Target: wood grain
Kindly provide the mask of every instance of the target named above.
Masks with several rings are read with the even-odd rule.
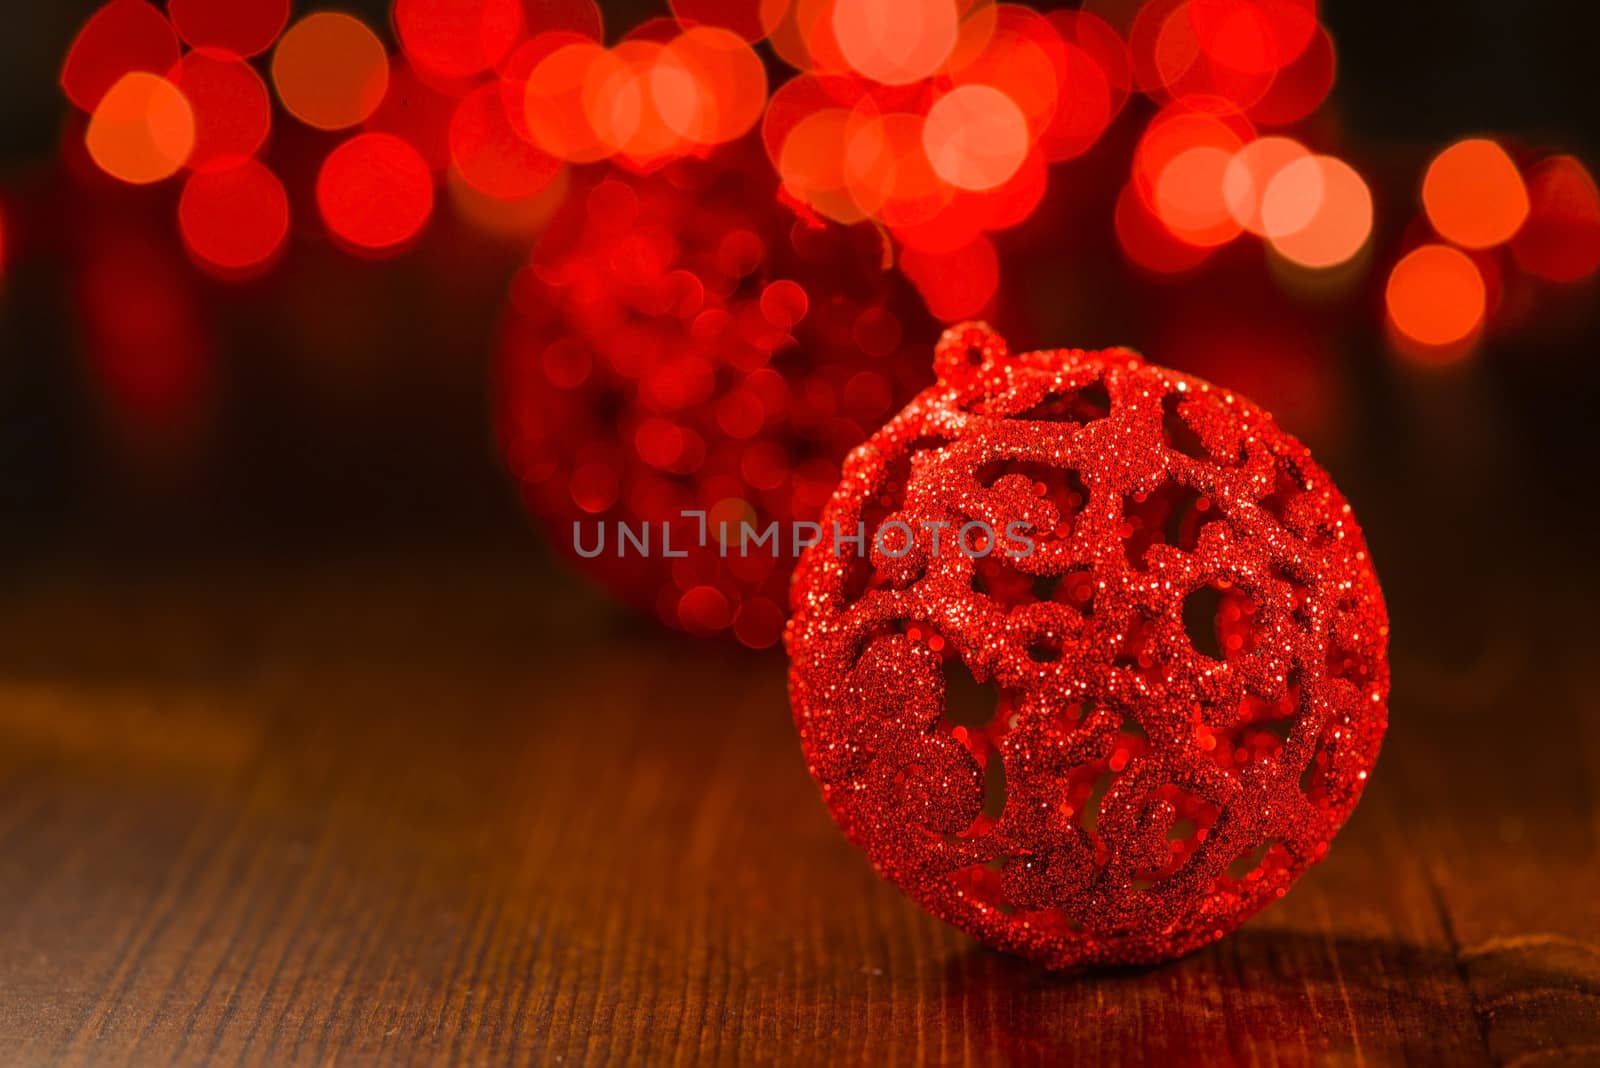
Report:
[[[1059,979],[973,945],[883,884],[833,827],[803,768],[787,713],[781,656],[751,657],[666,639],[619,623],[535,564],[445,556],[132,578],[67,572],[36,578],[6,596],[0,630],[0,1064],[1030,1064],[1564,1064],[1600,1062],[1600,727],[1580,653],[1501,642],[1455,668],[1398,650],[1392,732],[1369,794],[1329,857],[1280,903],[1218,945],[1165,967]]]

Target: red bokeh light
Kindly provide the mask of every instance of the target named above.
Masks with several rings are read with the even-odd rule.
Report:
[[[417,67],[448,79],[466,78],[487,70],[499,62],[515,45],[524,30],[522,0],[394,0],[393,15],[396,31],[407,56]]]
[[[1021,110],[1010,96],[991,86],[964,85],[940,96],[933,104],[923,125],[922,142],[935,174],[958,189],[984,191],[1001,186],[1017,173],[1029,151],[1028,124]]]
[[[1231,240],[1241,232],[1241,225],[1235,217],[1225,196],[1225,176],[1236,155],[1225,148],[1202,144],[1183,149],[1166,163],[1156,180],[1153,199],[1156,213],[1173,234],[1188,243],[1204,247],[1218,246]]]
[[[254,156],[268,137],[271,123],[271,101],[267,86],[251,65],[228,53],[205,47],[187,53],[166,77],[185,94],[195,112],[195,146],[188,165],[197,170],[219,165],[233,165],[240,157]]]
[[[1196,38],[1208,56],[1226,67],[1245,73],[1269,74],[1279,70],[1299,57],[1310,43],[1318,27],[1316,0],[1189,0],[1187,7]]]
[[[1054,11],[1045,17],[1057,31],[1063,42],[1079,49],[1090,58],[1112,93],[1107,121],[1119,114],[1133,89],[1133,74],[1128,45],[1121,35],[1104,19],[1089,11]],[[1068,80],[1068,87],[1075,87],[1077,79]],[[1073,97],[1068,97],[1065,106],[1071,108]]]
[[[1253,129],[1240,112],[1231,108],[1216,112],[1200,110],[1187,103],[1180,102],[1169,105],[1152,118],[1135,150],[1132,171],[1135,187],[1147,204],[1159,214],[1157,190],[1163,174],[1179,156],[1198,148],[1214,149],[1232,156],[1254,137]],[[1216,193],[1219,202],[1222,195],[1219,174]]]
[[[758,11],[770,45],[782,60],[797,70],[822,73],[841,74],[850,69],[839,49],[833,26],[834,0],[762,0]]]
[[[597,132],[588,112],[600,86],[627,75],[623,61],[600,45],[586,40],[573,40],[562,45],[538,61],[533,68],[525,89],[524,116],[527,127],[534,142],[554,156],[573,162],[596,162],[610,155],[613,149]]]
[[[586,80],[584,92],[584,116],[608,155],[617,156],[642,169],[648,169],[673,156],[684,154],[692,142],[675,130],[666,116],[692,114],[699,106],[699,86],[679,67],[665,65],[666,46],[658,41],[634,38],[622,42],[609,52],[615,62],[597,68],[601,73]]]
[[[1253,121],[1264,126],[1284,126],[1298,122],[1310,116],[1327,98],[1335,82],[1337,66],[1335,49],[1331,36],[1319,26],[1306,49],[1291,63],[1276,74],[1264,95],[1249,106],[1248,113]]]
[[[954,0],[835,0],[829,20],[839,52],[851,68],[869,79],[888,85],[903,85],[929,78],[943,66],[957,44],[959,14]]]
[[[880,143],[874,140],[871,149],[856,149],[851,145],[852,113],[842,108],[825,108],[804,115],[784,135],[777,165],[786,192],[827,218],[846,223],[858,222],[867,216],[852,193],[848,176],[865,169],[856,160],[869,158],[874,162],[882,157]],[[869,131],[881,137],[881,120],[872,120],[878,124]]]
[[[272,78],[283,106],[300,121],[317,128],[335,130],[358,125],[375,111],[386,95],[389,77],[389,59],[386,49],[373,31],[358,19],[338,12],[321,12],[306,16],[289,29],[279,42],[272,59]]]
[[[1134,182],[1129,182],[1118,197],[1114,213],[1114,223],[1120,245],[1128,259],[1136,265],[1161,275],[1177,274],[1192,269],[1205,261],[1211,252],[1210,248],[1180,240],[1156,215]]]
[[[1261,204],[1262,225],[1273,248],[1285,258],[1301,266],[1316,269],[1335,267],[1354,257],[1366,243],[1372,232],[1373,212],[1371,194],[1363,178],[1346,163],[1332,157],[1311,155],[1287,164],[1268,183]]]
[[[1465,139],[1450,146],[1437,155],[1426,170],[1422,191],[1423,204],[1430,220],[1440,235],[1465,248],[1486,248],[1509,241],[1527,217],[1530,209],[1529,197],[1520,172],[1502,147],[1488,139]]]
[[[459,102],[449,128],[449,137],[452,160],[463,179],[478,190],[498,199],[513,200],[531,196],[548,186],[561,170],[563,162],[518,135],[506,114],[503,95],[495,84],[481,86]]]
[[[63,66],[60,80],[62,88],[75,105],[86,112],[93,112],[107,91],[126,75],[135,71],[163,75],[179,60],[180,48],[177,33],[158,9],[143,0],[111,0],[86,23],[73,42]]]
[[[1458,249],[1431,243],[1412,250],[1393,267],[1385,292],[1386,306],[1391,325],[1405,338],[1417,344],[1404,348],[1405,353],[1424,362],[1447,362],[1463,354],[1462,347],[1473,339],[1483,323],[1487,307],[1487,286],[1474,260]]]
[[[131,184],[150,184],[172,176],[188,162],[195,146],[196,129],[194,112],[184,94],[167,79],[148,72],[136,71],[125,75],[103,95],[93,111],[85,135],[85,144],[92,159],[108,175]]]
[[[1074,158],[1089,150],[1104,133],[1127,94],[1126,86],[1118,90],[1103,63],[1088,51],[1074,43],[1062,41],[1058,51],[1057,76],[1060,92],[1053,115],[1040,140],[1040,148],[1051,161],[1062,161]]]
[[[168,14],[182,39],[194,48],[215,48],[239,57],[250,57],[266,51],[284,30],[290,14],[290,0],[167,0]]]
[[[317,181],[317,201],[325,224],[333,235],[354,248],[369,252],[388,252],[406,244],[420,233],[432,214],[435,190],[429,166],[416,149],[397,137],[383,133],[363,133],[349,139],[333,151],[324,162]]]
[[[1512,240],[1512,252],[1518,264],[1529,272],[1555,282],[1570,283],[1585,279],[1600,269],[1600,192],[1591,173],[1573,156],[1555,156],[1540,163],[1530,173],[1527,182],[1531,208],[1528,219]]]
[[[760,119],[767,102],[767,76],[759,56],[737,34],[715,27],[703,26],[690,29],[669,43],[662,59],[665,70],[657,75],[693,79],[692,91],[671,94],[672,105],[664,113],[671,129],[696,145],[704,147],[729,143],[749,131]]]
[[[290,206],[283,184],[272,171],[256,160],[246,158],[226,167],[214,167],[190,176],[180,199],[178,211],[180,229],[186,245],[198,261],[227,278],[253,274],[270,263],[283,247],[289,232]]]
[[[872,206],[871,214],[893,229],[930,224],[952,201],[958,190],[936,172],[927,153],[926,120],[923,115],[907,112],[893,112],[859,125],[848,145],[848,175],[855,202],[863,207]],[[866,109],[857,108],[858,117]]]
[[[507,111],[518,132],[559,159],[588,164],[611,156],[636,169],[646,169],[735,140],[759,121],[766,103],[766,68],[740,35],[711,25],[682,30],[669,19],[652,19],[612,49],[573,34],[541,34],[515,51],[501,70],[501,94],[507,98]]]
[[[1230,213],[1243,229],[1263,238],[1268,233],[1261,215],[1262,202],[1271,181],[1287,166],[1309,156],[1308,150],[1296,140],[1284,137],[1263,137],[1246,144],[1230,161],[1223,180],[1223,196]]]
[[[1067,94],[1075,88],[1068,68],[1067,47],[1053,26],[1041,16],[1019,6],[1007,5],[996,8],[995,23],[983,46],[953,57],[945,70],[933,83],[938,94],[947,91],[946,82],[959,88],[978,87],[998,90],[1021,112],[1026,121],[1026,138],[1030,143],[1042,136],[1064,105]],[[919,110],[923,106],[920,99],[901,105]]]
[[[1216,97],[1240,108],[1248,107],[1262,97],[1274,79],[1271,71],[1247,71],[1226,65],[1203,48],[1188,4],[1152,3],[1135,24],[1134,55],[1140,82],[1148,92],[1161,99],[1183,101]]]

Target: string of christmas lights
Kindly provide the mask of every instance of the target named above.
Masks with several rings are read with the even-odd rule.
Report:
[[[924,383],[907,352],[932,342],[937,323],[992,313],[1028,263],[1003,254],[1008,234],[1041,225],[1040,208],[1092,167],[1117,177],[1073,223],[1105,227],[1131,269],[1154,280],[1214,279],[1228,247],[1260,247],[1260,306],[1248,324],[1222,322],[1181,345],[1214,377],[1243,376],[1276,402],[1279,378],[1302,380],[1323,417],[1335,388],[1292,308],[1308,292],[1378,290],[1370,304],[1399,359],[1428,366],[1466,359],[1485,336],[1517,331],[1600,271],[1600,192],[1580,159],[1500,137],[1463,137],[1416,170],[1413,206],[1375,195],[1366,163],[1329,115],[1339,56],[1314,0],[1100,0],[1052,13],[985,0],[673,0],[669,16],[609,27],[594,0],[394,0],[388,27],[336,11],[291,12],[289,0],[110,0],[84,25],[62,63],[61,88],[77,111],[65,143],[86,200],[115,187],[170,186],[180,252],[160,250],[161,220],[133,223],[114,209],[81,261],[86,320],[110,391],[153,425],[173,414],[206,374],[203,300],[187,287],[182,254],[210,278],[242,284],[279,270],[296,244],[323,242],[367,261],[410,254],[442,215],[532,255],[510,290],[498,354],[500,443],[530,507],[565,548],[575,521],[650,525],[696,510],[735,526],[812,519],[843,453]],[[578,560],[621,596],[679,629],[773,645],[789,561],[729,564],[715,538],[687,562]],[[161,329],[133,338],[115,322],[133,300]],[[27,249],[0,218],[0,268]],[[1070,262],[1074,233],[1064,229],[1049,254]],[[1169,286],[1174,307],[1191,287]]]
[[[567,168],[604,161],[637,174],[710,152],[756,130],[791,205],[841,223],[872,222],[891,236],[896,261],[940,320],[978,314],[991,306],[1003,276],[990,235],[1028,221],[1060,163],[1090,153],[1133,96],[1149,99],[1121,198],[1106,207],[1128,260],[1156,274],[1184,274],[1245,234],[1261,240],[1279,260],[1311,272],[1367,266],[1376,206],[1359,164],[1313,146],[1327,135],[1307,127],[1336,83],[1337,53],[1313,0],[1159,0],[1098,3],[1048,14],[989,0],[681,0],[667,17],[626,28],[610,46],[594,0],[532,5],[516,0],[397,0],[392,9],[393,52],[376,29],[345,13],[312,12],[291,23],[288,0],[175,0],[164,10],[144,0],[110,0],[81,30],[62,66],[62,89],[88,119],[83,136],[90,156],[105,173],[130,184],[183,180],[178,229],[197,263],[224,278],[247,278],[277,261],[299,213],[314,211],[333,240],[366,257],[404,252],[428,223],[443,190],[463,215],[490,232],[530,238],[550,217],[567,187]],[[1437,155],[1420,187],[1430,232],[1410,234],[1387,268],[1386,316],[1398,353],[1432,363],[1462,356],[1498,315],[1498,298],[1511,281],[1560,286],[1591,277],[1600,265],[1600,202],[1591,173],[1575,157],[1521,150],[1518,163],[1494,139],[1466,138]],[[269,134],[285,118],[331,134],[309,204],[292,203],[271,157]]]

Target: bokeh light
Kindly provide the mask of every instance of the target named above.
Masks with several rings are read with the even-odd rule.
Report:
[[[1119,243],[1126,257],[1137,266],[1160,275],[1178,274],[1193,269],[1206,260],[1211,252],[1211,248],[1180,240],[1156,215],[1131,180],[1121,191],[1114,210],[1114,223]]]
[[[1052,25],[1041,16],[1015,4],[996,8],[995,24],[981,49],[965,50],[952,57],[945,72],[937,79],[936,91],[944,91],[946,81],[957,87],[979,86],[996,89],[1009,98],[1025,118],[1028,138],[1032,140],[1043,136],[1062,107],[1067,92],[1076,90],[1067,55],[1068,48]],[[913,110],[921,110],[919,100],[908,105]]]
[[[1194,4],[1155,1],[1143,8],[1132,29],[1130,43],[1138,83],[1151,95],[1162,100],[1193,103],[1213,98],[1244,109],[1261,98],[1273,81],[1273,68],[1244,69],[1230,65],[1204,48],[1194,16]]]
[[[1512,241],[1512,253],[1517,263],[1526,271],[1557,283],[1573,283],[1593,275],[1600,266],[1600,192],[1591,173],[1573,156],[1561,155],[1542,161],[1529,174],[1530,215]]]
[[[1285,126],[1306,119],[1321,106],[1328,96],[1336,80],[1337,66],[1336,52],[1332,38],[1325,29],[1318,27],[1309,44],[1294,61],[1276,73],[1263,95],[1247,107],[1252,121],[1264,126]]]
[[[395,0],[393,7],[394,24],[406,55],[418,67],[448,79],[467,78],[482,72],[500,62],[516,43],[524,28],[521,0]]]
[[[317,202],[326,226],[334,236],[356,249],[371,252],[388,252],[406,244],[420,233],[432,214],[435,190],[429,166],[413,146],[390,134],[370,132],[356,135],[336,148],[324,162],[317,180]]]
[[[1212,145],[1199,145],[1184,150],[1168,161],[1157,179],[1154,194],[1156,212],[1172,233],[1186,242],[1205,247],[1221,245],[1235,238],[1242,229],[1224,195],[1225,177],[1236,154]]]
[[[843,108],[826,108],[804,115],[783,137],[777,168],[788,193],[820,214],[839,222],[854,223],[867,217],[851,191],[847,175],[855,157],[869,157],[872,164],[881,159],[881,140],[874,140],[869,148],[850,151],[848,147],[851,136],[851,113]],[[874,135],[882,135],[881,122]],[[864,170],[867,164],[860,164],[855,170]]]
[[[287,193],[278,177],[261,162],[248,158],[226,167],[218,167],[193,174],[187,180],[179,204],[178,217],[185,244],[197,260],[227,277],[253,273],[271,262],[283,247],[289,233],[290,209]]]
[[[335,12],[312,13],[293,25],[281,38],[272,58],[272,79],[284,107],[300,121],[319,129],[336,130],[358,125],[377,109],[386,95],[389,78],[389,58],[383,44],[369,27],[355,17]]]
[[[672,103],[664,104],[663,114],[671,130],[700,147],[729,143],[751,130],[759,120],[767,102],[767,76],[760,58],[739,35],[721,28],[702,26],[690,29],[668,44],[657,77],[693,79],[692,90],[667,94],[658,89],[657,96]]]
[[[1288,164],[1269,182],[1261,202],[1262,226],[1272,247],[1287,260],[1307,268],[1324,269],[1344,263],[1359,252],[1372,234],[1373,204],[1367,184],[1349,164],[1329,156],[1314,155]]]
[[[1223,177],[1222,191],[1229,213],[1244,230],[1261,237],[1267,236],[1261,210],[1263,198],[1270,183],[1288,164],[1307,158],[1310,154],[1304,146],[1291,138],[1271,136],[1257,139],[1245,145],[1230,160]]]
[[[1017,172],[1029,150],[1028,125],[1017,103],[1000,90],[984,85],[964,85],[941,96],[932,104],[923,127],[922,142],[934,172],[956,188],[981,191],[1001,186]]]
[[[584,39],[575,39],[557,48],[536,63],[525,89],[524,118],[533,141],[553,156],[573,162],[595,162],[609,155],[613,149],[599,136],[589,116],[589,102],[595,98],[599,86],[613,83],[626,75],[622,61],[600,45]]]
[[[1428,348],[1447,350],[1471,339],[1480,328],[1486,313],[1487,291],[1484,278],[1473,260],[1461,250],[1438,244],[1426,244],[1410,252],[1394,266],[1386,287],[1386,306],[1390,322],[1403,337]]]
[[[149,184],[170,177],[185,165],[195,148],[196,128],[194,112],[184,94],[168,80],[156,74],[138,71],[125,75],[106,92],[94,109],[86,133],[86,146],[91,157],[105,173],[131,184]]]
[[[187,53],[166,77],[185,94],[195,114],[195,146],[188,165],[196,169],[236,162],[239,157],[254,156],[267,138],[271,123],[271,101],[267,86],[251,65],[228,53],[204,47]]]
[[[1316,0],[1189,0],[1186,6],[1196,39],[1207,55],[1227,68],[1240,72],[1264,74],[1278,71],[1301,55],[1310,43],[1318,27]]]
[[[876,218],[896,231],[933,224],[953,201],[957,189],[935,172],[926,150],[925,117],[911,112],[894,112],[868,121],[850,138],[847,176],[856,202],[864,207],[870,205]],[[870,112],[858,106],[857,116]]]
[[[1186,103],[1180,102],[1166,106],[1151,119],[1135,149],[1132,172],[1137,189],[1151,207],[1156,206],[1156,189],[1163,173],[1178,156],[1197,148],[1206,147],[1220,150],[1230,157],[1254,137],[1253,128],[1238,110],[1224,109],[1215,112],[1200,110]],[[1220,174],[1216,196],[1221,199]]]
[[[501,92],[517,132],[555,158],[587,164],[610,157],[642,170],[740,138],[759,121],[766,104],[766,68],[747,42],[732,31],[713,26],[695,26],[680,32],[675,22],[654,18],[614,48],[604,48],[588,38],[566,32],[544,33],[516,49],[501,71]]]
[[[1528,192],[1515,164],[1497,142],[1485,139],[1468,139],[1457,142],[1438,154],[1426,169],[1421,196],[1430,221],[1441,236],[1465,248],[1485,248],[1510,241],[1530,211]]]
[[[1045,17],[1064,43],[1077,49],[1089,59],[1111,92],[1111,102],[1106,122],[1120,113],[1133,89],[1132,65],[1127,43],[1119,32],[1103,18],[1091,11],[1051,11]],[[1079,79],[1076,74],[1068,78],[1062,107],[1069,112],[1077,107]],[[1069,67],[1075,62],[1069,58]]]
[[[452,159],[458,172],[467,183],[492,197],[503,200],[516,200],[532,196],[550,184],[561,170],[562,162],[518,134],[506,114],[503,95],[494,84],[479,87],[459,102],[450,125],[449,140]]]
[[[143,0],[111,0],[91,17],[73,41],[63,66],[60,80],[63,90],[76,106],[86,112],[93,112],[107,91],[129,73],[140,72],[163,75],[179,60],[180,52],[178,36],[161,12]]]
[[[284,30],[290,14],[290,0],[167,0],[168,14],[183,40],[194,48],[214,48],[228,52],[238,57],[250,57],[266,51]]]
[[[672,128],[666,116],[692,114],[699,108],[699,85],[681,68],[664,64],[666,46],[658,41],[633,39],[622,42],[609,52],[616,62],[596,68],[600,73],[585,81],[584,113],[593,132],[610,153],[645,169],[687,150],[692,142]]]
[[[1050,161],[1064,161],[1078,157],[1096,144],[1127,97],[1127,85],[1117,86],[1106,62],[1078,44],[1063,39],[1055,50],[1058,97],[1054,102],[1054,112],[1040,139],[1040,147]],[[1091,16],[1084,16],[1075,26],[1079,28],[1095,24]],[[1120,48],[1120,40],[1112,32],[1111,38]]]
[[[831,26],[838,49],[850,67],[870,79],[888,85],[904,85],[932,77],[948,59],[957,42],[959,14],[954,0],[843,0],[832,5]]]

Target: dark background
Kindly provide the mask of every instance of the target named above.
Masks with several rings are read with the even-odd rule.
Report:
[[[484,539],[508,545],[531,539],[494,454],[488,395],[491,337],[516,251],[466,242],[448,220],[438,221],[416,254],[378,266],[349,260],[324,243],[314,219],[297,211],[291,254],[269,278],[239,287],[195,279],[204,319],[214,334],[202,417],[157,447],[129,448],[98,400],[75,311],[74,251],[97,232],[81,179],[64,177],[62,141],[82,131],[54,82],[62,56],[93,2],[13,5],[0,38],[0,187],[9,226],[9,267],[0,296],[0,533],[12,562],[71,546],[98,555],[351,551],[383,544]],[[1399,543],[1435,534],[1450,567],[1513,567],[1501,535],[1511,531],[1542,560],[1585,548],[1591,496],[1573,489],[1599,453],[1587,416],[1599,382],[1592,283],[1545,302],[1536,321],[1487,342],[1463,366],[1421,371],[1391,357],[1381,333],[1381,279],[1418,212],[1416,188],[1429,155],[1458,137],[1489,132],[1522,149],[1573,152],[1593,166],[1599,99],[1581,5],[1553,1],[1481,3],[1325,3],[1323,15],[1339,49],[1339,80],[1312,133],[1353,160],[1374,186],[1378,225],[1364,283],[1306,328],[1332,334],[1321,417],[1299,417],[1294,366],[1231,380],[1226,361],[1197,361],[1181,340],[1197,307],[1284,301],[1275,291],[1222,290],[1211,268],[1177,281],[1147,281],[1124,266],[1105,215],[1115,174],[1144,113],[1135,101],[1090,161],[1057,168],[1050,201],[1077,212],[1062,229],[1002,240],[1008,295],[999,320],[1018,345],[1123,343],[1253,394],[1313,446],[1354,500],[1383,564]],[[109,190],[89,184],[98,199],[170,236],[175,189]],[[603,4],[611,31],[662,11],[656,4]],[[1251,271],[1261,252],[1243,241],[1223,255]],[[382,28],[385,3],[343,4]],[[291,122],[279,121],[274,138],[295,137]],[[1388,580],[1402,602],[1408,584]]]

